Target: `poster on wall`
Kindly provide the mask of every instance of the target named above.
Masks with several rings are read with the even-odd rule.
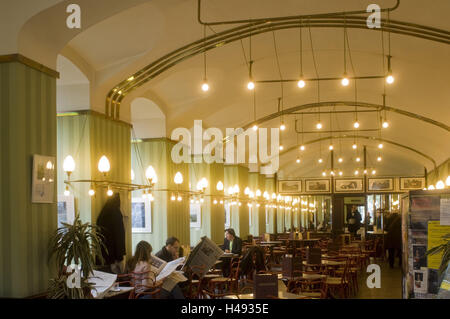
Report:
[[[448,234],[450,234],[450,226],[440,225],[440,221],[428,221],[428,249],[431,249],[445,243],[448,241],[445,237]],[[433,255],[428,255],[428,267],[432,269],[439,269],[443,252]]]
[[[424,294],[428,292],[428,272],[427,268],[422,268],[422,269],[414,271],[414,293],[419,293]]]
[[[363,179],[335,179],[335,192],[363,192]]]
[[[421,190],[426,187],[425,186],[425,178],[423,177],[407,177],[405,178],[400,178],[400,190]]]
[[[193,202],[195,203],[190,203],[190,227],[193,228],[201,228],[201,204],[199,203]]]
[[[330,180],[326,179],[322,179],[318,180],[306,180],[305,182],[305,186],[306,192],[307,192],[322,193],[320,192],[326,193],[330,192]]]
[[[32,203],[54,203],[55,199],[55,157],[46,156],[38,155],[34,155],[33,158],[32,183]]]
[[[279,193],[282,194],[293,194],[300,193],[302,190],[302,181],[279,181]]]
[[[145,199],[138,197],[132,199],[132,233],[152,233],[151,216],[151,201],[147,198]]]
[[[368,181],[368,191],[393,191],[394,189],[394,179],[392,178],[369,178]]]

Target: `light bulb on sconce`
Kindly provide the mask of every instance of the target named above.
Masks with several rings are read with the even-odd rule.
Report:
[[[110,163],[107,157],[106,156],[102,156],[99,161],[98,166],[98,170],[106,176],[107,174],[110,170]]]
[[[64,196],[70,196],[69,186],[67,185],[66,185],[64,193]]]
[[[218,191],[222,191],[224,190],[224,186],[222,182],[220,181],[219,181],[216,186],[216,188]]]
[[[174,179],[174,183],[178,185],[179,185],[183,183],[183,177],[181,173],[182,172],[177,172],[175,175]]]
[[[382,161],[382,157],[380,156],[378,156],[377,159],[378,162],[381,162]]]
[[[158,180],[157,177],[156,173],[153,167],[151,166],[149,166],[146,171],[146,177],[147,179],[151,185],[156,184]]]
[[[65,159],[63,163],[63,169],[66,173],[70,179],[71,172],[72,173],[73,173],[76,167],[75,162],[72,156],[68,155]]]

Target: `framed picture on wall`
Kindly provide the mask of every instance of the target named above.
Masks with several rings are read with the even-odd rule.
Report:
[[[132,219],[132,233],[152,233],[151,208],[151,203],[150,199],[137,197],[132,199],[132,209],[131,213]]]
[[[195,203],[190,203],[190,227],[193,228],[201,228],[201,203],[199,203],[193,202]]]
[[[33,158],[32,183],[32,203],[55,203],[55,164],[56,158],[50,156],[34,155]]]
[[[407,190],[424,189],[425,187],[425,178],[423,177],[404,177],[406,178],[401,177],[400,180],[400,190]]]
[[[330,192],[330,180],[328,179],[320,179],[316,180],[306,180],[305,182],[305,186],[306,192],[317,193],[326,193]]]
[[[291,194],[300,193],[302,190],[302,182],[301,180],[297,181],[280,180],[278,183],[278,189],[280,194]]]
[[[368,191],[393,191],[394,189],[394,179],[392,178],[369,178],[368,181]]]
[[[67,196],[63,195],[58,195],[58,201],[57,205],[58,213],[57,220],[58,224],[58,228],[59,228],[63,227],[62,223],[73,224],[73,222],[75,218],[75,211],[74,196],[72,195]]]
[[[344,193],[353,192],[362,192],[364,191],[363,184],[363,179],[335,179],[335,192],[346,192]]]

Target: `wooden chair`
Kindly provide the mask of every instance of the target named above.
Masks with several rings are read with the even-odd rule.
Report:
[[[155,280],[156,274],[150,270],[146,272],[132,272],[129,274],[118,275],[122,278],[129,278],[129,282],[125,280],[120,282],[121,285],[129,285],[130,287],[134,287],[134,289],[130,291],[129,299],[138,299],[144,296],[151,296],[152,299],[159,299],[161,290],[162,282],[156,284]],[[152,285],[145,285],[141,283],[145,280],[149,281]]]
[[[223,294],[227,292],[229,293],[238,291],[239,283],[239,272],[240,258],[233,258],[230,264],[230,277],[220,277],[211,279],[208,284],[209,292],[214,293]]]
[[[204,264],[200,266],[193,266],[189,268],[186,272],[188,279],[188,286],[186,290],[185,297],[189,299],[197,299],[201,293],[203,288],[204,282],[202,279],[202,275],[204,272],[205,268]]]
[[[321,278],[315,278],[301,277],[288,283],[288,291],[295,294],[299,294],[308,298],[316,298],[325,299],[326,297],[325,277]]]
[[[348,270],[350,262],[348,258],[347,259],[345,265],[341,272],[339,269],[334,272],[334,276],[330,276],[330,275],[326,278],[325,285],[326,283],[327,297],[329,294],[329,289],[338,289],[341,297],[343,298],[347,298],[348,296],[349,283],[348,274]]]

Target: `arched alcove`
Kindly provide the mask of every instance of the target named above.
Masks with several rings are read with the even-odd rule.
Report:
[[[80,71],[78,67],[65,57],[61,55],[58,55],[57,62],[57,69],[60,74],[60,77],[57,81],[57,113],[84,110],[90,109],[90,83],[87,77]]]
[[[146,98],[137,98],[132,101],[131,106],[131,117],[132,123],[136,137],[141,139],[148,138],[155,138],[166,137],[166,117],[157,104],[150,100]]]

